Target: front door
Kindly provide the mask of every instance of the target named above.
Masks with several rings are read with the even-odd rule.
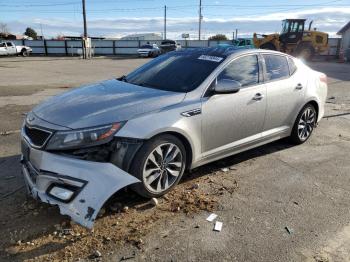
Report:
[[[12,42],[8,42],[6,43],[7,45],[7,51],[9,55],[15,55],[16,53],[16,48]]]
[[[0,44],[0,55],[7,55],[8,54],[7,51],[7,47],[5,43],[3,42],[1,43]]]
[[[257,55],[247,55],[235,59],[223,69],[223,70],[218,76],[216,81],[222,79],[228,79],[237,81],[241,83],[242,87],[237,93],[225,94],[217,94],[213,93],[203,98],[202,109],[202,153],[209,156],[216,153],[219,153],[230,148],[233,144],[243,142],[248,142],[249,137],[256,136],[262,131],[264,120],[266,104],[266,90],[265,85],[261,84],[259,77],[259,64]]]

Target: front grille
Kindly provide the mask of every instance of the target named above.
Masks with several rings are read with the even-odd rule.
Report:
[[[29,127],[26,125],[25,124],[24,130],[25,134],[30,141],[27,141],[31,144],[36,147],[40,147],[44,146],[44,145],[51,135],[52,133],[49,131],[44,130],[33,127]]]

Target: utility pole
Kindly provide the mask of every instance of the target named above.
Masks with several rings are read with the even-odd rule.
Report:
[[[167,7],[165,4],[164,9],[164,40],[168,39],[167,38],[166,34],[167,32]]]
[[[236,29],[236,33],[235,34],[237,40],[238,37],[238,29]]]
[[[44,39],[43,31],[42,24],[41,22],[40,25],[42,39]]]
[[[86,16],[85,1],[86,0],[82,0],[83,15],[84,29],[84,36],[86,39],[87,35],[87,29]]]
[[[84,33],[82,42],[83,58],[86,59],[88,58],[88,54],[87,53],[88,50],[87,45],[87,30],[86,15],[85,0],[82,0],[83,17],[84,29]]]
[[[202,0],[200,0],[199,3],[199,20],[198,35],[198,39],[201,40],[201,30],[202,14]]]

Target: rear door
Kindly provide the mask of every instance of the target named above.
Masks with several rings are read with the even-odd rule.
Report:
[[[292,59],[287,56],[276,54],[264,54],[262,55],[264,62],[264,74],[267,91],[267,107],[264,127],[264,131],[271,131],[271,133],[283,131],[293,126],[295,118],[304,100],[304,91],[307,84],[306,79],[296,67]]]

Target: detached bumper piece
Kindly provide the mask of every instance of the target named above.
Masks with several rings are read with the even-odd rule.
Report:
[[[95,162],[71,158],[39,150],[29,147],[25,141],[22,141],[22,170],[28,191],[35,199],[54,205],[58,205],[61,214],[70,216],[72,220],[87,228],[92,228],[98,212],[109,197],[122,188],[129,185],[140,181],[111,163],[105,163]]]

